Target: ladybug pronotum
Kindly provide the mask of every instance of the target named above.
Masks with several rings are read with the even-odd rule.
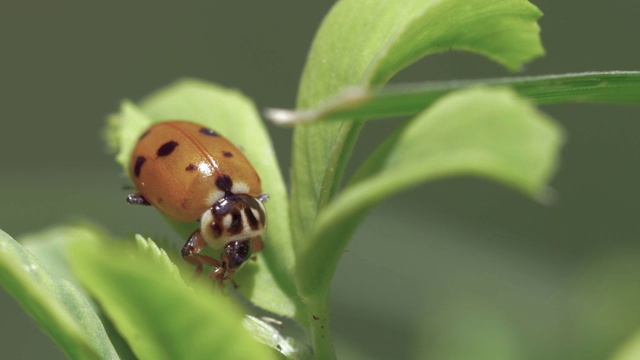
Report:
[[[170,121],[155,124],[141,135],[133,152],[130,163],[130,172],[138,193],[128,195],[127,202],[131,204],[152,205],[169,218],[181,222],[199,220],[200,226],[191,235],[182,249],[182,257],[189,263],[195,265],[197,275],[202,273],[203,265],[211,265],[213,269],[209,274],[222,287],[225,280],[233,280],[233,276],[252,255],[262,250],[263,246],[262,238],[266,223],[266,215],[263,203],[268,199],[268,194],[261,194],[261,181],[253,167],[240,150],[225,138],[213,130],[194,123],[183,121]],[[207,245],[222,252],[219,260],[200,253]]]

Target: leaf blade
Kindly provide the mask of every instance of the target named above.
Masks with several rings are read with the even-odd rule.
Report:
[[[469,50],[488,56],[514,69],[523,63],[543,54],[536,20],[541,14],[537,8],[526,1],[464,0],[433,1],[415,0],[399,2],[376,0],[344,0],[336,4],[324,21],[314,41],[303,75],[299,92],[298,109],[308,109],[350,86],[357,85],[368,86],[372,84],[380,85],[404,67],[426,55],[452,49]],[[316,212],[324,206],[338,189],[348,158],[362,125],[344,122],[340,124],[327,123],[296,128],[294,133],[291,213],[293,222],[292,233],[302,249],[313,226]],[[483,40],[475,43],[469,33]],[[466,26],[456,29],[457,21]],[[491,39],[491,32],[501,35]]]
[[[424,182],[460,175],[476,175],[504,183],[534,197],[539,197],[544,185],[553,172],[557,154],[563,138],[562,133],[554,123],[508,89],[475,88],[457,92],[443,98],[408,124],[388,150],[377,155],[378,161],[384,161],[384,166],[371,169],[369,176],[351,184],[321,212],[315,227],[313,246],[300,256],[300,264],[305,267],[299,273],[298,284],[304,284],[303,293],[311,297],[328,288],[333,272],[326,269],[334,269],[351,235],[371,207],[392,194]]]
[[[542,16],[540,10],[529,2],[523,1],[467,0],[453,0],[449,1],[432,1],[422,8],[420,13],[401,30],[393,41],[387,43],[368,68],[366,77],[372,79],[371,84],[383,84],[399,70],[427,55],[450,50],[463,50],[483,55],[499,63],[513,71],[517,70],[523,64],[545,54],[539,36],[540,29],[536,21]],[[425,28],[425,23],[430,25]]]
[[[233,359],[250,358],[271,358],[270,352],[253,340],[242,324],[242,314],[230,301],[219,293],[215,294],[202,283],[194,284],[195,288],[188,287],[179,276],[177,268],[171,263],[166,254],[150,241],[139,238],[137,248],[131,244],[108,241],[76,242],[69,244],[67,251],[72,269],[83,285],[95,296],[120,332],[127,341],[138,358],[167,359],[188,357],[196,359],[217,357]]]
[[[49,272],[38,260],[7,234],[0,230],[0,283],[40,325],[53,341],[71,358],[86,358],[90,359],[107,358],[117,359],[118,355],[111,344],[103,326],[90,304],[81,292],[68,281],[58,277]]]

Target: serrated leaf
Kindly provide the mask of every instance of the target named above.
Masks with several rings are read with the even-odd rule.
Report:
[[[352,233],[370,208],[393,194],[425,182],[453,176],[474,175],[495,180],[520,190],[534,197],[541,198],[547,182],[555,167],[558,152],[563,140],[562,130],[548,118],[509,89],[474,88],[453,93],[444,97],[414,119],[402,131],[392,143],[386,145],[384,152],[376,154],[376,161],[381,162],[382,166],[370,167],[368,176],[349,186],[320,213],[309,249],[300,255],[299,283],[304,296],[315,297],[328,289],[335,267]]]
[[[240,310],[219,292],[212,291],[211,284],[207,287],[202,282],[194,284],[194,288],[187,286],[180,278],[175,267],[166,256],[148,241],[138,239],[138,247],[123,242],[103,241],[85,241],[69,243],[68,256],[74,273],[97,300],[127,341],[139,359],[176,359],[180,358],[201,359],[221,358],[228,359],[272,358],[271,350],[255,342],[242,324],[242,316]]]
[[[268,219],[267,234],[265,238],[265,248],[259,256],[261,260],[247,267],[253,271],[243,271],[238,274],[237,280],[240,285],[240,290],[253,303],[265,309],[284,316],[294,317],[296,313],[295,288],[292,275],[294,259],[288,220],[289,216],[287,194],[274,151],[266,130],[252,102],[238,91],[227,89],[207,82],[195,80],[182,80],[151,95],[142,102],[139,108],[127,103],[120,114],[113,117],[118,120],[119,126],[110,126],[110,132],[119,131],[120,135],[120,153],[117,159],[126,170],[130,155],[139,135],[152,123],[169,120],[187,120],[196,122],[215,129],[241,148],[261,177],[264,192],[269,194],[270,198],[266,205]],[[198,225],[194,223],[177,223],[167,219],[171,224],[186,240],[190,234]],[[248,277],[249,273],[254,275],[253,280]],[[144,126],[139,125],[145,121],[149,123]]]
[[[267,118],[277,124],[289,126],[317,121],[355,119],[370,120],[372,119],[414,115],[420,112],[442,96],[450,92],[473,86],[510,86],[522,96],[540,104],[590,103],[605,104],[640,104],[640,71],[611,71],[609,72],[592,72],[569,74],[475,80],[419,83],[415,84],[394,84],[378,90],[362,87],[352,88],[310,110],[299,111],[275,109],[266,110]]]
[[[138,234],[135,237],[136,245],[142,254],[143,252],[147,258],[155,262],[159,266],[163,267],[166,271],[169,274],[177,281],[182,279],[179,271],[175,264],[171,260],[165,251],[149,238],[145,238]]]
[[[336,4],[324,21],[314,41],[302,78],[298,101],[298,109],[308,109],[351,86],[381,85],[404,67],[427,55],[450,50],[463,50],[482,54],[513,70],[530,60],[543,54],[536,21],[542,13],[529,2],[521,0],[418,0],[398,1],[376,0],[342,0]],[[324,206],[338,189],[345,166],[362,125],[343,122],[300,127],[295,130],[293,148],[292,201],[293,238],[304,244],[313,226],[316,212]]]
[[[118,357],[110,341],[100,320],[83,294],[68,281],[53,274],[34,257],[7,234],[0,230],[0,281],[3,286],[40,325],[43,329],[62,350],[71,358],[94,359],[104,358],[117,359]]]

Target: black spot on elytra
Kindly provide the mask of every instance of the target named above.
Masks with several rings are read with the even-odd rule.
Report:
[[[134,175],[137,177],[139,177],[142,165],[145,163],[146,159],[146,158],[142,156],[138,156],[136,159],[136,161],[134,167]]]
[[[149,134],[151,130],[150,129],[146,131],[139,137],[138,141],[140,141]]]
[[[162,157],[170,155],[175,149],[179,144],[178,142],[174,141],[168,141],[159,147],[157,151],[157,156]]]
[[[233,185],[233,183],[231,179],[228,175],[221,175],[216,179],[215,183],[217,187],[221,190],[225,192],[231,192],[231,189]]]
[[[219,135],[218,133],[210,129],[204,128],[202,128],[198,131],[201,133],[208,136],[214,136],[214,137]]]
[[[259,225],[258,219],[255,217],[251,209],[251,208],[246,207],[248,208],[244,208],[244,212],[248,222],[251,229],[255,230],[258,229]]]
[[[196,165],[192,164],[190,164],[184,169],[187,171],[195,171],[197,169]]]
[[[228,158],[233,157],[233,153],[225,151],[223,152],[223,156]]]
[[[238,234],[242,231],[243,227],[243,223],[241,215],[239,211],[240,210],[235,209],[234,210],[231,214],[232,220],[229,229],[228,228],[229,233],[234,234],[232,235]]]

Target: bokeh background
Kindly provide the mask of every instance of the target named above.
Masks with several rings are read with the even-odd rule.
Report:
[[[332,327],[341,359],[413,358],[468,359],[520,358],[527,359],[603,359],[640,328],[640,189],[640,140],[640,108],[585,105],[567,105],[542,108],[564,126],[569,137],[562,153],[562,166],[551,183],[558,196],[556,204],[547,208],[513,191],[479,179],[463,178],[428,184],[394,197],[377,208],[359,230],[340,263],[332,292]],[[137,100],[154,90],[184,76],[197,77],[242,90],[260,107],[293,107],[299,78],[313,34],[333,1],[208,1],[158,2],[6,1],[0,2],[0,165],[0,227],[15,237],[56,225],[89,218],[117,235],[141,234],[175,237],[155,212],[125,205],[126,183],[101,139],[105,116],[117,110],[121,99]],[[603,70],[640,70],[640,2],[630,0],[536,1],[545,14],[540,23],[547,56],[526,66],[522,73],[530,75]],[[9,295],[0,291],[0,349],[6,359],[65,358]],[[511,76],[503,68],[481,57],[461,52],[429,57],[399,74],[393,81],[402,82]],[[363,132],[351,163],[352,170],[399,121],[372,122]],[[289,175],[291,130],[269,126],[284,174]]]

